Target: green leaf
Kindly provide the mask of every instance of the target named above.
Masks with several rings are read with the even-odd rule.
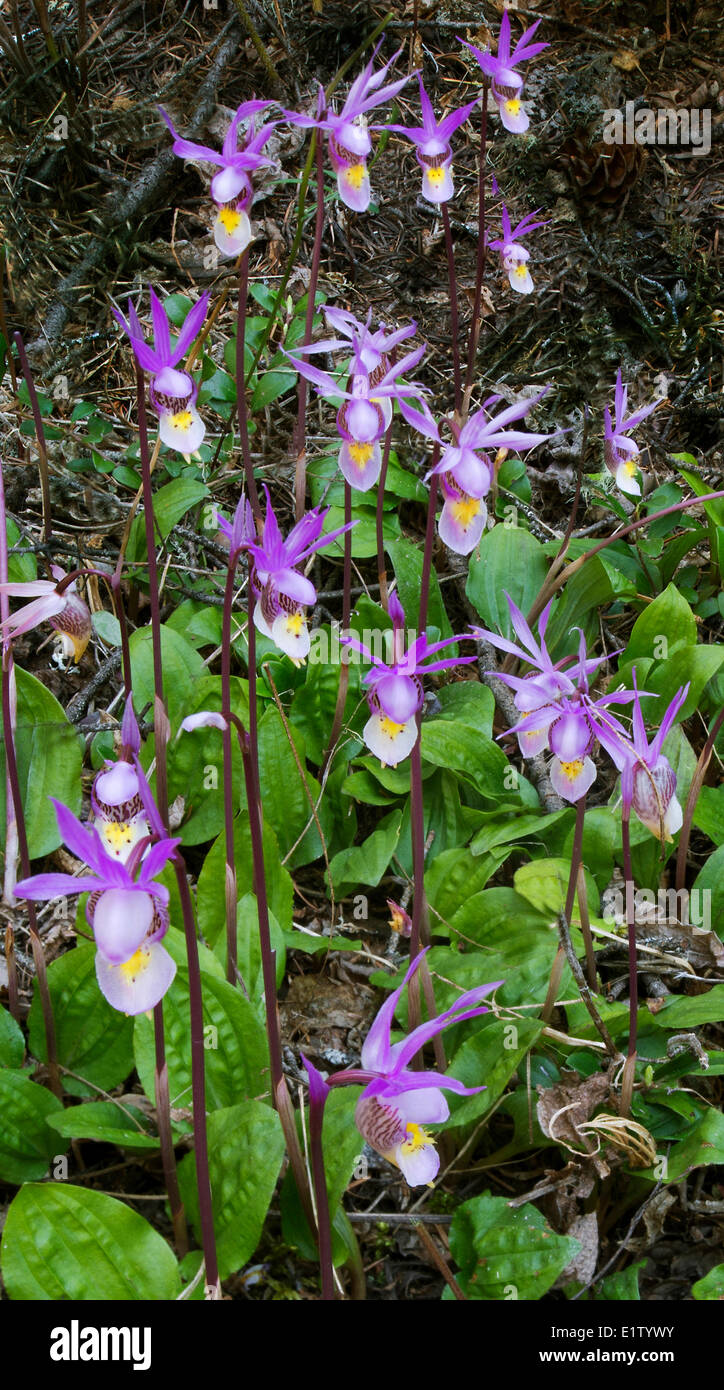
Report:
[[[423,761],[457,772],[474,786],[479,794],[489,800],[499,800],[505,791],[505,778],[509,768],[508,760],[498,744],[475,729],[461,723],[440,719],[425,719],[422,724],[421,752]],[[518,799],[517,791],[511,790],[505,794],[513,801]]]
[[[450,1230],[450,1249],[460,1269],[459,1282],[468,1299],[482,1300],[511,1299],[531,1301],[539,1299],[549,1290],[580,1248],[577,1240],[556,1235],[546,1223],[543,1216],[531,1203],[512,1209],[505,1198],[483,1195],[462,1204],[456,1212]]]
[[[58,1062],[77,1076],[63,1075],[63,1088],[72,1095],[89,1095],[95,1086],[107,1091],[124,1081],[133,1068],[132,1037],[133,1021],[110,1006],[99,989],[95,971],[96,951],[94,945],[78,945],[49,964],[47,974],[55,1022]],[[35,1057],[47,1062],[45,1034],[40,998],[36,989],[29,1016],[29,1047]]]
[[[147,1121],[143,1124],[145,1117],[138,1113],[139,1128],[134,1122],[136,1109],[126,1101],[125,1106],[111,1102],[98,1101],[71,1107],[49,1117],[48,1122],[56,1132],[70,1139],[86,1139],[115,1144],[132,1150],[159,1149],[159,1139],[146,1131]]]
[[[93,628],[100,638],[106,645],[117,647],[121,646],[121,634],[120,623],[114,614],[104,610],[92,614]]]
[[[570,872],[570,861],[564,859],[548,858],[544,860],[535,860],[519,868],[514,877],[515,890],[541,911],[548,911],[552,914],[558,914],[564,909]],[[594,914],[598,914],[600,903],[598,890],[592,877],[586,872],[586,882],[589,908]],[[573,910],[574,916],[579,912],[577,894]]]
[[[702,831],[718,846],[724,845],[724,786],[714,787],[705,786],[700,790],[694,813],[693,824]]]
[[[681,686],[689,683],[690,689],[685,702],[677,715],[677,721],[687,720],[695,711],[703,690],[724,662],[724,645],[720,644],[679,646],[674,656],[656,666],[646,677],[646,689],[658,696],[657,700],[642,699],[642,708],[646,722],[659,722],[665,710]]]
[[[294,388],[297,380],[297,372],[290,370],[271,370],[260,376],[251,398],[250,407],[251,413],[255,413]]]
[[[209,488],[197,479],[181,476],[164,485],[154,494],[153,507],[156,534],[165,540],[187,512],[209,495]],[[147,559],[145,520],[142,507],[132,524],[126,551],[126,558],[129,563],[142,562]]]
[[[189,297],[179,293],[168,295],[163,301],[163,308],[172,325],[177,328],[182,327],[188,314],[193,306],[193,302]]]
[[[121,1202],[91,1188],[58,1183],[25,1185],[11,1203],[3,1234],[1,1260],[3,1278],[11,1300],[52,1301],[166,1301],[175,1299],[181,1291],[177,1262],[167,1243],[143,1217]]]
[[[261,1019],[265,1018],[263,969],[259,933],[257,901],[253,893],[247,893],[238,901],[236,914],[237,930],[237,964],[249,998]],[[286,963],[286,936],[271,912],[269,912],[271,945],[276,954],[276,974],[277,988],[283,983]],[[218,936],[215,951],[216,958],[225,967],[227,947],[226,932]],[[328,947],[331,943],[328,937],[323,939]]]
[[[546,631],[546,644],[555,660],[566,654],[578,651],[579,634],[575,629],[580,626],[590,636],[597,630],[598,612],[610,602],[614,594],[610,577],[600,557],[594,556],[567,583],[562,597],[555,606]],[[589,615],[593,615],[593,625],[585,622]]]
[[[18,1068],[22,1066],[25,1050],[25,1044],[23,1034],[19,1025],[9,1012],[4,1008],[0,1007],[0,1066]]]
[[[694,882],[693,889],[698,891],[698,899],[700,914],[702,904],[706,904],[706,910],[710,923],[720,926],[724,918],[724,845],[716,850],[707,861]]]
[[[593,1301],[640,1301],[638,1282],[640,1272],[645,1268],[647,1261],[643,1259],[624,1270],[610,1275],[597,1283],[593,1297]]]
[[[696,1301],[724,1301],[724,1264],[719,1264],[713,1268],[701,1279],[692,1285],[692,1295]]]
[[[222,1279],[242,1268],[253,1254],[259,1242],[285,1152],[285,1142],[276,1111],[254,1100],[218,1110],[208,1117],[208,1141],[214,1224],[220,1275]],[[193,1227],[201,1240],[195,1154],[189,1154],[179,1163],[178,1173],[181,1196]]]
[[[253,1005],[226,981],[206,972],[203,977],[204,1056],[206,1080],[206,1102],[208,1110],[225,1108],[242,1098],[254,1098],[268,1093],[270,1088],[268,1053],[265,1033]],[[188,971],[179,969],[171,988],[164,997],[164,1015],[169,1092],[172,1106],[189,1107],[191,1103],[191,1052]],[[155,1050],[153,1021],[143,1014],[135,1019],[134,1048],[136,1065],[145,1093],[151,1100],[155,1100]]]
[[[225,929],[225,836],[220,834],[206,856],[197,884],[197,908],[199,932],[212,947]],[[292,919],[293,888],[289,872],[281,865],[278,843],[271,827],[264,824],[263,842],[268,902],[270,908],[283,930],[291,929]],[[252,889],[253,868],[248,816],[245,812],[235,819],[234,828],[235,860],[238,893],[240,897]]]
[[[683,647],[697,643],[696,621],[689,605],[672,583],[647,606],[635,622],[628,645],[622,658],[622,662],[631,662],[640,657],[661,659],[666,652],[671,653]]]
[[[359,503],[354,507],[354,525],[351,534],[351,553],[354,558],[367,558],[377,554],[376,512],[372,506]],[[383,537],[386,549],[400,536],[401,530],[399,518],[396,512],[385,512],[383,523]],[[324,522],[323,535],[327,535],[344,525],[344,509],[331,505]],[[344,550],[344,537],[340,536],[325,548],[326,557],[342,559]]]
[[[60,704],[41,682],[16,666],[17,698],[17,721],[15,743],[19,779],[30,859],[39,858],[53,852],[61,843],[55,811],[48,798],[52,795],[69,807],[76,814],[80,812],[82,797],[80,781],[83,747],[79,734],[69,722]],[[4,774],[0,779],[0,846],[4,851],[6,827],[6,780]],[[0,761],[4,766],[5,750],[4,740],[0,739]]]
[[[292,869],[309,863],[322,855],[322,843],[311,806],[317,807],[317,815],[327,842],[331,832],[331,821],[327,803],[322,799],[319,783],[308,772],[304,772],[307,794],[279,712],[275,706],[267,710],[259,722],[258,737],[260,790],[265,819],[276,833],[282,857],[297,844],[289,862]],[[301,733],[291,728],[300,767],[305,770],[306,755]]]
[[[2,1116],[2,1126],[0,1130],[0,1181],[17,1184],[37,1179],[45,1175],[54,1156],[65,1151],[69,1145],[59,1145],[57,1136],[48,1126],[48,1118],[53,1112],[62,1111],[62,1102],[45,1088],[31,1081],[26,1073],[4,1068],[0,1070],[0,1112]]]
[[[398,594],[405,613],[407,628],[418,630],[419,619],[423,557],[422,548],[413,544],[407,538],[387,543],[386,549],[390,556],[397,581]],[[438,628],[441,640],[452,635],[452,629],[447,617],[437,576],[433,568],[430,578],[428,613],[428,628],[434,626]],[[451,656],[456,652],[452,646],[444,655]]]
[[[160,628],[164,691],[169,717],[173,728],[177,727],[181,720],[193,707],[195,681],[206,671],[197,651],[180,635],[163,623]],[[139,712],[148,704],[154,706],[153,650],[151,626],[137,629],[129,638],[135,707]]]
[[[548,566],[544,550],[538,541],[527,531],[503,524],[483,533],[479,546],[470,559],[466,593],[486,627],[509,638],[513,635],[509,610],[504,591],[506,591],[525,615],[537,595],[546,576]]]
[[[447,1073],[471,1088],[484,1084],[486,1089],[476,1095],[465,1097],[450,1096],[451,1116],[445,1127],[452,1128],[477,1120],[495,1104],[526,1055],[538,1040],[544,1024],[535,1020],[519,1019],[512,1023],[491,1018],[476,1019],[477,1031],[457,1049]]]
[[[545,845],[549,843],[548,837],[552,827],[569,814],[566,809],[548,814],[529,813],[521,808],[520,811],[507,809],[504,817],[493,819],[487,822],[474,838],[471,844],[472,853],[477,856],[496,846],[533,837]]]
[[[709,1108],[704,1117],[692,1132],[683,1139],[674,1144],[669,1152],[664,1180],[668,1183],[676,1183],[697,1168],[712,1165],[721,1165],[724,1161],[724,1114]],[[660,1174],[655,1170],[649,1170],[649,1174],[658,1178]]]
[[[377,830],[360,845],[341,850],[331,861],[330,873],[336,892],[342,896],[342,889],[348,886],[354,887],[360,884],[377,886],[386,870],[398,844],[402,818],[400,812],[395,811],[381,821]]]
[[[476,729],[487,738],[492,738],[495,701],[491,690],[476,680],[466,680],[455,682],[442,687],[435,694],[441,709],[438,717],[444,720],[456,720],[466,726]]]
[[[706,1023],[724,1021],[724,983],[718,983],[704,993],[693,996],[670,996],[656,1014],[651,1017],[656,1027],[678,1029],[692,1029]],[[721,861],[724,863],[724,852]]]
[[[212,727],[202,727],[190,732],[185,732],[171,743],[168,752],[169,800],[182,796],[185,804],[185,816],[179,831],[184,845],[190,846],[208,842],[215,838],[224,827],[223,743],[221,731]],[[194,685],[192,700],[184,713],[190,714],[202,711],[221,711],[222,701],[220,676],[202,676]],[[248,683],[235,676],[230,678],[231,709],[246,727],[248,721]],[[232,790],[233,805],[238,805],[242,787],[242,762],[237,740],[234,735],[231,748]]]
[[[34,553],[8,555],[8,580],[12,583],[20,583],[29,582],[35,579],[37,575],[37,563]],[[21,547],[28,542],[23,542],[19,527],[12,519],[8,518],[6,524],[7,543],[9,551],[17,545]]]

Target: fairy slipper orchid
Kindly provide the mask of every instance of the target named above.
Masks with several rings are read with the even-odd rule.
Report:
[[[476,657],[455,657],[429,662],[428,657],[461,638],[455,636],[430,645],[423,634],[406,651],[404,644],[404,612],[395,593],[390,596],[389,613],[393,623],[393,661],[390,666],[374,656],[364,644],[348,636],[341,637],[342,644],[359,653],[371,664],[371,670],[363,676],[363,684],[369,686],[367,698],[371,713],[363,732],[366,745],[384,766],[395,766],[409,756],[418,738],[417,715],[422,707],[424,696],[420,677],[427,673],[469,663]]]
[[[363,213],[369,206],[371,195],[367,160],[373,149],[369,131],[380,127],[368,127],[364,118],[367,112],[394,98],[402,89],[412,74],[386,85],[381,85],[390,67],[399,55],[400,50],[376,73],[373,69],[374,61],[381,45],[381,40],[366,67],[353,83],[339,114],[329,113],[324,114],[324,92],[320,87],[316,118],[291,111],[284,111],[285,118],[294,124],[327,132],[330,161],[336,175],[339,196],[344,204],[352,210]]]
[[[474,55],[483,73],[491,79],[491,90],[498,109],[503,126],[512,133],[523,133],[529,128],[529,119],[521,100],[524,79],[516,69],[519,64],[532,58],[548,47],[547,43],[530,43],[540,23],[540,18],[522,34],[512,52],[510,20],[506,9],[502,16],[496,57],[470,43],[459,39]]]
[[[154,881],[180,841],[165,839],[153,845],[141,859],[142,847],[136,843],[126,862],[108,853],[96,828],[86,828],[63,804],[52,798],[63,842],[91,871],[77,876],[64,873],[49,873],[32,876],[16,886],[16,896],[34,901],[89,892],[86,915],[94,934],[97,949],[96,972],[100,988],[112,1006],[130,1014],[145,1012],[158,1002],[174,978],[176,966],[160,942],[168,927],[168,888]]]
[[[627,434],[656,408],[658,400],[626,417],[629,388],[623,385],[620,368],[616,380],[614,402],[614,418],[612,419],[608,406],[604,408],[604,457],[606,465],[621,490],[631,495],[641,496],[641,488],[636,476],[639,470],[640,453],[636,443]]]
[[[316,1098],[325,1099],[331,1086],[362,1083],[365,1087],[356,1105],[355,1120],[360,1134],[384,1158],[398,1167],[410,1186],[431,1185],[439,1170],[439,1158],[434,1141],[423,1126],[442,1123],[449,1117],[449,1107],[443,1092],[448,1090],[460,1095],[478,1094],[485,1086],[471,1088],[434,1070],[412,1070],[410,1064],[422,1047],[447,1027],[487,1012],[480,1002],[503,982],[497,981],[463,993],[451,1008],[415,1029],[403,1041],[392,1044],[391,1032],[395,1011],[404,989],[422,962],[424,950],[411,963],[400,986],[387,997],[370,1028],[362,1048],[360,1068],[335,1073],[327,1083],[309,1060],[302,1056]]]
[[[187,314],[176,341],[172,346],[169,320],[161,302],[151,287],[150,297],[154,338],[153,349],[146,342],[136,310],[129,299],[127,321],[114,306],[113,314],[130,341],[138,364],[143,370],[153,374],[149,390],[150,400],[160,419],[159,433],[162,443],[188,456],[198,450],[205,435],[205,427],[195,408],[198,389],[190,374],[176,366],[186,354],[199,332],[207,311],[209,296],[206,291]]]
[[[390,129],[402,135],[415,145],[417,160],[422,170],[422,197],[434,204],[446,203],[454,194],[452,171],[452,150],[449,142],[451,136],[468,118],[479,101],[479,97],[456,111],[450,112],[438,122],[435,117],[433,106],[418,74],[423,123],[418,128],[391,124]]]
[[[632,724],[632,738],[629,745],[623,747],[620,760],[616,758],[621,770],[621,795],[625,815],[633,810],[643,825],[661,842],[670,842],[683,823],[683,813],[676,794],[677,777],[662,750],[662,746],[689,693],[690,683],[679,689],[667,708],[660,725],[649,745],[640,704],[640,698],[634,669],[632,673],[635,693]]]
[[[261,542],[248,541],[246,545],[250,560],[250,575],[252,590],[257,600],[253,615],[254,626],[297,664],[304,661],[309,652],[311,643],[306,620],[306,608],[317,600],[313,583],[298,569],[304,561],[349,529],[353,522],[326,535],[321,534],[328,509],[309,511],[295,526],[284,541],[271,502],[268,490],[265,486],[267,506]]]
[[[509,283],[512,289],[519,293],[528,294],[533,291],[534,285],[528,266],[530,252],[520,244],[520,238],[543,226],[547,225],[547,221],[534,221],[535,213],[527,215],[512,229],[507,209],[504,204],[501,210],[502,238],[489,241],[490,247],[499,251],[502,264],[508,275]]]
[[[160,113],[174,138],[173,151],[181,157],[196,162],[207,162],[220,168],[211,181],[210,195],[217,205],[217,213],[214,225],[214,238],[218,249],[224,256],[235,257],[245,250],[253,237],[247,210],[253,199],[252,173],[261,167],[270,165],[272,160],[260,153],[276,126],[276,122],[269,122],[254,130],[255,115],[272,104],[268,101],[252,100],[241,104],[237,109],[227,131],[221,151],[188,140],[178,135],[167,113],[159,107]],[[240,122],[250,119],[250,129],[242,146],[238,148]]]
[[[22,635],[46,621],[55,630],[58,656],[63,663],[72,660],[77,665],[87,648],[92,632],[90,611],[78,592],[76,580],[59,587],[67,577],[63,568],[53,565],[50,569],[54,579],[0,584],[0,591],[12,597],[27,598],[29,602],[0,625],[4,638],[11,638]]]

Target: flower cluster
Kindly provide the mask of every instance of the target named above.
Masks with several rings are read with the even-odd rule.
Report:
[[[432,1070],[412,1070],[409,1065],[422,1047],[447,1027],[488,1011],[480,1002],[503,982],[497,981],[463,993],[452,1008],[418,1027],[403,1041],[392,1044],[391,1030],[395,1012],[404,989],[423,961],[423,951],[411,963],[400,986],[387,997],[370,1028],[361,1051],[361,1067],[333,1074],[327,1083],[310,1061],[303,1057],[314,1099],[325,1100],[331,1086],[362,1083],[365,1087],[356,1105],[355,1119],[360,1135],[381,1155],[400,1169],[410,1186],[431,1185],[439,1169],[439,1160],[434,1141],[422,1126],[441,1123],[449,1117],[449,1107],[442,1091],[448,1090],[460,1095],[478,1094],[485,1086],[468,1088],[461,1082]]]

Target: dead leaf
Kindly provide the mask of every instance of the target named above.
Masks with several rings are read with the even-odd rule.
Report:
[[[562,1234],[573,1237],[580,1243],[580,1249],[562,1273],[558,1282],[559,1286],[568,1282],[575,1280],[585,1285],[591,1282],[595,1275],[598,1260],[599,1244],[599,1236],[596,1212],[576,1216]]]
[[[630,72],[640,66],[637,54],[634,51],[626,49],[620,49],[612,56],[611,61],[614,66],[621,71]]]

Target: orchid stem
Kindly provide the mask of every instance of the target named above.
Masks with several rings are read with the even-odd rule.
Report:
[[[482,89],[482,104],[478,188],[478,239],[474,303],[473,314],[469,333],[468,356],[462,414],[466,418],[469,406],[482,321],[481,313],[482,289],[487,250],[485,241],[486,219],[486,205],[485,190],[486,176],[488,80],[484,78]]]
[[[637,1054],[637,1031],[638,985],[636,926],[633,874],[632,870],[629,814],[624,806],[622,817],[622,840],[629,963],[629,1032],[627,1057],[622,1076],[620,1107],[621,1116],[626,1117],[630,1114]]]
[[[237,414],[243,458],[247,494],[258,530],[261,530],[262,520],[260,503],[254,475],[249,440],[245,374],[244,367],[246,313],[248,300],[249,251],[247,247],[242,256],[239,272],[239,287],[237,309],[236,354],[235,358],[237,399]]]
[[[380,475],[377,488],[376,517],[376,529],[378,572],[378,580],[380,587],[380,602],[384,611],[388,612],[388,590],[385,557],[384,534],[384,501],[386,481],[391,447],[393,423],[391,420],[385,435]]]
[[[349,629],[351,610],[351,553],[352,539],[350,525],[352,518],[352,506],[351,485],[345,481],[344,488],[344,518],[347,529],[344,534],[343,595],[342,633],[346,634]],[[338,690],[332,729],[322,764],[322,777],[334,753],[342,726],[349,682],[349,666],[342,653]]]
[[[232,986],[236,985],[238,964],[237,937],[237,882],[235,862],[233,786],[231,715],[231,689],[230,668],[231,646],[231,621],[237,559],[237,555],[233,550],[230,554],[225,587],[222,615],[221,658],[221,689],[222,711],[226,722],[222,734],[226,871],[225,886],[226,933],[227,939],[226,968],[227,980]]]
[[[140,452],[150,601],[155,701],[154,706],[154,747],[156,763],[156,800],[164,825],[168,827],[168,797],[166,751],[168,736],[168,721],[164,703],[160,612],[159,595],[150,457],[148,442],[144,376],[140,367],[136,366],[136,373]]]
[[[180,1195],[171,1126],[168,1072],[165,1051],[163,1004],[162,999],[154,1006],[155,1081],[156,1110],[162,1161],[166,1189],[169,1200],[177,1256],[182,1259],[188,1251],[188,1236],[184,1206]]]
[[[462,407],[462,389],[459,334],[459,320],[455,262],[449,214],[447,203],[443,202],[441,206],[447,256],[452,339],[455,400],[455,409],[458,414]]]
[[[324,154],[321,133],[316,132],[316,188],[317,194],[314,242],[306,308],[304,343],[310,343],[313,326],[316,294],[319,272],[325,214],[324,209]],[[306,494],[306,467],[305,422],[308,388],[307,379],[300,374],[298,385],[298,411],[293,443],[293,450],[296,457],[295,472],[295,516],[297,523],[304,514]]]
[[[565,908],[566,921],[571,923],[576,894],[576,887],[582,864],[582,848],[586,802],[586,793],[576,803],[576,816],[570,873]],[[595,991],[597,986],[596,964],[590,925],[581,911],[581,928],[586,954],[586,974],[590,989]]]
[[[334,1301],[334,1283],[329,1205],[324,1160],[322,1137],[324,1106],[324,1100],[310,1095],[309,1103],[310,1111],[310,1134],[311,1162],[316,1208],[320,1269],[323,1301]]]

